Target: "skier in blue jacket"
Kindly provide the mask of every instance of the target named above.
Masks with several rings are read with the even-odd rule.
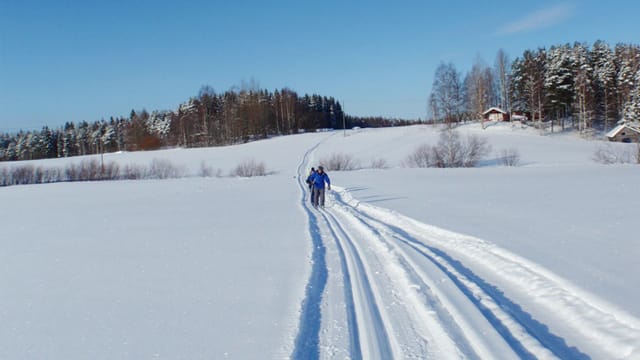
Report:
[[[325,201],[325,182],[327,185],[327,189],[331,190],[330,178],[324,171],[323,166],[319,166],[316,172],[312,174],[313,192],[313,204],[315,208],[319,206],[324,207]]]

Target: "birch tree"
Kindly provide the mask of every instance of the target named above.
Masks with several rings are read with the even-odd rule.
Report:
[[[459,73],[453,63],[441,63],[436,70],[432,87],[432,92],[434,105],[437,110],[437,113],[441,114],[443,121],[450,126],[454,123],[460,121],[462,98],[462,86]]]
[[[493,85],[494,83],[493,74],[491,70],[479,56],[474,63],[471,72],[466,76],[465,83],[467,100],[468,112],[474,119],[480,119],[483,130],[485,126],[484,121],[483,112],[493,104],[496,98]]]
[[[501,108],[506,111],[510,113],[510,99],[509,92],[510,62],[508,56],[504,50],[500,48],[496,56],[494,68],[495,78],[497,85],[497,89],[498,103]]]

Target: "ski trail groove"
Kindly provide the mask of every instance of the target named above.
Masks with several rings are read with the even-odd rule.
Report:
[[[328,226],[331,234],[335,240],[341,256],[345,259],[342,270],[347,278],[351,272],[354,278],[345,283],[345,288],[350,287],[349,291],[357,301],[351,300],[353,304],[360,304],[359,309],[354,305],[348,307],[348,318],[356,318],[355,326],[349,327],[353,340],[352,347],[357,344],[358,349],[357,354],[366,359],[388,359],[393,358],[385,323],[382,318],[375,297],[375,292],[372,288],[366,268],[357,250],[345,231],[332,215],[325,211],[321,211],[322,215]],[[365,349],[359,350],[361,341]],[[365,337],[359,340],[361,334]]]
[[[476,239],[430,226],[388,210],[354,200],[347,191],[336,188],[337,192],[332,192],[332,201],[337,204],[334,209],[358,220],[384,236],[380,238],[394,252],[398,254],[408,272],[412,266],[406,266],[412,259],[419,258],[436,266],[478,310],[511,347],[519,358],[551,358],[590,359],[592,355],[598,358],[627,358],[638,351],[637,345],[640,332],[635,318],[621,314],[614,308],[610,308],[575,288],[547,270],[501,248]],[[579,336],[590,340],[582,349],[569,345],[565,339],[555,334],[547,325],[536,319],[519,304],[506,296],[499,288],[483,279],[461,260],[468,258],[476,265],[488,269],[512,290],[535,296],[536,304],[543,304],[563,328],[569,336]],[[456,259],[451,253],[458,254],[461,259]]]
[[[519,357],[525,359],[548,358],[560,358],[583,359],[590,358],[585,354],[581,353],[578,349],[567,346],[564,340],[550,333],[545,325],[537,322],[528,314],[521,310],[519,306],[508,299],[499,291],[474,274],[462,264],[435,247],[429,247],[407,234],[404,230],[352,208],[347,207],[344,211],[348,212],[373,228],[391,233],[391,238],[405,244],[442,270],[480,311],[501,335]],[[342,199],[337,195],[336,200],[344,206]],[[398,250],[398,246],[392,245]],[[389,238],[388,242],[394,241]]]
[[[333,228],[330,228],[333,237],[336,241],[335,242],[340,259],[340,264],[343,274],[345,303],[347,322],[349,334],[350,347],[349,351],[351,359],[363,359],[359,335],[358,324],[356,316],[354,297],[352,288],[353,287],[345,253],[340,241],[338,241],[338,235],[335,233]]]
[[[312,265],[310,277],[307,283],[305,291],[305,295],[301,305],[298,328],[298,332],[294,341],[294,348],[291,356],[294,359],[318,359],[320,355],[319,341],[321,324],[321,307],[322,295],[327,284],[328,271],[325,258],[326,250],[320,232],[317,221],[311,212],[306,201],[306,189],[305,184],[302,180],[302,176],[312,153],[324,140],[322,140],[305,152],[304,156],[297,169],[297,180],[301,193],[301,207],[306,211],[309,222],[308,227],[313,246],[311,257]]]
[[[394,254],[388,254],[380,259],[377,266],[369,266],[376,269],[369,272],[394,274],[393,279],[386,283],[382,282],[377,291],[379,297],[382,292],[389,291],[397,293],[401,299],[412,298],[404,304],[402,309],[393,314],[405,313],[404,319],[411,321],[397,323],[396,328],[404,328],[405,333],[413,336],[405,336],[395,335],[391,337],[395,349],[402,348],[394,351],[394,358],[410,357],[449,358],[480,358],[451,315],[440,302],[431,290],[431,286],[427,285],[417,275],[418,269],[402,259],[393,259]],[[322,216],[330,217],[332,222],[347,232],[344,228],[349,228],[349,232],[358,234],[348,236],[352,242],[361,241],[360,248],[353,244],[349,248],[358,258],[362,254],[370,259],[372,255],[366,254],[362,248],[363,244],[371,243],[374,239],[383,245],[378,253],[384,253],[386,244],[383,239],[385,235],[373,227],[341,210],[339,206],[334,206]],[[393,330],[393,320],[386,320],[383,326]],[[425,338],[421,345],[419,341],[411,341],[411,338]],[[492,353],[486,350],[481,353]],[[378,276],[378,281],[383,277]]]
[[[392,244],[393,239],[403,242],[419,253],[425,258],[436,266],[453,281],[460,290],[463,293],[473,302],[496,330],[512,348],[515,353],[522,359],[554,358],[547,351],[528,350],[531,348],[538,348],[541,346],[532,341],[532,339],[526,336],[522,328],[510,323],[509,317],[505,314],[497,310],[501,306],[490,300],[486,294],[479,288],[472,285],[458,273],[443,264],[441,258],[432,253],[418,248],[413,244],[404,238],[399,236],[400,229],[389,227],[375,219],[368,217],[362,218],[356,215],[364,224],[380,231],[388,230],[392,233],[389,238],[381,240],[393,247],[398,251],[402,252],[397,245]],[[408,272],[412,267],[405,266]],[[406,255],[403,254],[402,257],[406,259]]]

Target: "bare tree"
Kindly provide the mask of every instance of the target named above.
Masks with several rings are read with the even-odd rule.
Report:
[[[428,106],[428,110],[429,118],[432,120],[430,121],[434,122],[441,118],[436,98],[433,92],[429,95]]]
[[[231,173],[232,176],[243,177],[266,176],[268,174],[266,168],[265,163],[261,161],[257,161],[254,159],[247,159],[237,165],[235,169]]]
[[[432,146],[428,144],[422,144],[417,148],[403,161],[403,165],[407,167],[427,168],[432,166]]]
[[[487,155],[490,151],[491,147],[485,138],[471,135],[464,139],[462,139],[457,131],[451,129],[447,129],[441,132],[438,144],[431,149],[431,152],[426,159],[432,167],[446,168],[455,167],[475,167],[481,159]]]
[[[496,97],[493,85],[494,83],[494,77],[491,70],[480,57],[477,57],[471,71],[467,76],[465,80],[468,111],[474,118],[482,120],[480,121],[484,130],[484,121],[483,112],[494,102]]]
[[[212,146],[213,115],[214,105],[214,100],[216,96],[215,91],[212,87],[207,85],[202,87],[199,92],[198,98],[196,102],[198,113],[201,123],[201,144],[204,146]]]
[[[460,80],[460,76],[453,63],[441,63],[436,70],[432,87],[433,105],[436,113],[441,114],[443,121],[451,126],[452,123],[460,121],[462,98],[462,85]]]

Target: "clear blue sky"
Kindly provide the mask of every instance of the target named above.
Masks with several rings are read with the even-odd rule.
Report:
[[[347,1],[249,1],[245,0],[221,1],[122,1],[64,1],[0,0],[0,131],[13,132],[19,129],[36,129],[46,125],[57,127],[68,121],[93,121],[112,116],[127,116],[132,109],[162,110],[173,109],[196,94],[202,85],[211,85],[218,93],[252,80],[270,91],[287,86],[300,94],[316,93],[337,98],[349,114],[409,118],[426,118],[426,102],[435,69],[441,61],[452,61],[464,74],[478,55],[492,66],[497,49],[504,48],[512,59],[521,55],[523,50],[575,41],[592,42],[600,38],[613,45],[618,42],[640,43],[640,2],[616,0],[520,1]]]

